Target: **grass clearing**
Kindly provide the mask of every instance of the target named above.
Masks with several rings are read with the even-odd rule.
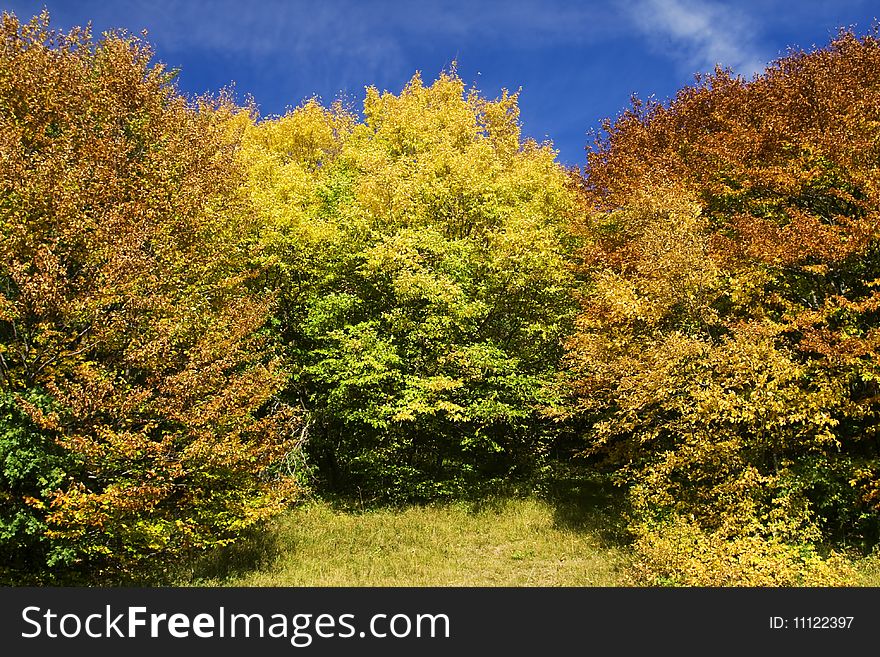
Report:
[[[534,498],[502,500],[357,511],[335,508],[327,502],[312,501],[277,518],[269,533],[254,537],[241,548],[217,552],[193,574],[188,583],[209,586],[623,586],[628,554],[615,538],[615,528],[607,522],[601,509],[580,509]]]
[[[619,501],[598,486],[580,481],[543,498],[516,496],[402,508],[361,509],[314,499],[277,517],[269,527],[230,547],[212,552],[177,582],[182,585],[267,587],[284,586],[536,586],[632,586],[632,554],[626,543]],[[880,587],[880,552],[871,556],[852,560],[856,577],[851,586]]]

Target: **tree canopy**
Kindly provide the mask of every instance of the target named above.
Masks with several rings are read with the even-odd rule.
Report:
[[[589,155],[581,193],[592,213],[579,226],[589,243],[582,256],[592,281],[569,353],[582,409],[599,416],[590,433],[591,447],[619,465],[618,476],[630,484],[638,518],[649,528],[690,521],[703,531],[738,540],[754,537],[797,544],[849,537],[872,545],[878,538],[877,348],[878,268],[878,148],[880,144],[880,48],[875,34],[860,38],[844,32],[824,50],[790,53],[749,82],[719,70],[682,91],[667,105],[637,103],[612,124]]]
[[[367,89],[362,121],[340,104],[326,109],[313,100],[280,118],[260,122],[247,131],[245,141],[253,202],[262,210],[264,255],[281,295],[278,327],[296,371],[287,394],[305,407],[311,420],[311,452],[335,484],[366,487],[371,496],[389,500],[422,499],[460,493],[471,482],[533,467],[546,447],[547,422],[541,418],[541,407],[550,401],[552,382],[574,308],[566,259],[571,240],[565,229],[575,205],[572,186],[550,147],[521,139],[516,94],[489,101],[465,85],[452,70],[427,87],[416,74],[399,95]]]
[[[221,544],[280,505],[292,489],[270,475],[270,467],[291,449],[291,424],[297,420],[276,397],[286,375],[264,329],[273,299],[248,284],[255,274],[250,252],[255,226],[240,184],[245,175],[234,159],[239,134],[229,124],[231,113],[223,101],[205,101],[198,108],[176,93],[167,70],[150,64],[152,53],[142,41],[120,33],[94,40],[88,31],[50,32],[46,14],[24,25],[5,13],[0,26],[0,464],[0,552],[4,579],[23,576],[38,581],[74,581],[78,574],[122,579],[161,566],[191,548]]]

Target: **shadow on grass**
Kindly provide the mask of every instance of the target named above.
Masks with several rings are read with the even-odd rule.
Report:
[[[248,573],[268,567],[286,547],[280,543],[278,533],[272,523],[264,526],[250,529],[234,543],[209,550],[194,557],[186,563],[179,574],[179,579],[183,582],[197,585],[205,581],[222,582],[240,577]]]
[[[462,505],[467,507],[469,513],[502,512],[509,501],[517,499],[539,498],[551,506],[554,524],[557,528],[596,535],[607,546],[628,544],[631,539],[626,527],[627,505],[624,491],[612,484],[607,476],[585,468],[557,463],[550,474],[542,478],[504,479],[499,478],[473,484],[457,495],[425,501],[411,500],[405,503],[391,503],[386,500],[371,498],[359,491],[323,495],[321,499],[337,512],[354,515],[379,509],[403,509],[420,506],[449,505]]]
[[[554,524],[559,528],[579,532],[591,533],[597,536],[608,546],[614,545],[618,546],[626,544],[631,540],[626,527],[627,505],[623,491],[613,485],[607,478],[600,475],[586,475],[575,470],[570,472],[560,474],[547,483],[543,497],[553,508]]]

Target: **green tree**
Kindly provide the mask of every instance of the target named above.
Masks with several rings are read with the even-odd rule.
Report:
[[[398,500],[458,494],[474,482],[534,468],[548,448],[552,428],[540,410],[554,402],[553,380],[573,311],[572,278],[565,261],[572,244],[564,229],[575,204],[572,186],[550,147],[521,139],[516,94],[490,101],[466,87],[453,71],[426,87],[416,75],[398,96],[367,89],[363,123],[339,104],[327,109],[312,101],[276,120],[260,122],[246,134],[245,152],[250,161],[252,197],[267,224],[264,256],[272,271],[270,284],[281,290],[279,325],[293,363],[299,363],[289,394],[307,409],[311,420],[310,453],[336,485],[362,487],[365,495]]]

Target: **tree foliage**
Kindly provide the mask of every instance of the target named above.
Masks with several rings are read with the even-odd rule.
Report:
[[[152,52],[142,41],[120,33],[94,40],[86,29],[63,34],[50,30],[46,14],[24,25],[5,13],[0,28],[0,492],[0,571],[5,581],[65,582],[98,575],[109,582],[144,575],[193,548],[221,544],[276,509],[293,488],[269,475],[270,467],[290,449],[294,416],[275,397],[287,376],[264,329],[273,299],[253,287],[251,243],[255,228],[241,186],[243,175],[235,156],[239,136],[225,101],[204,101],[199,108],[185,101],[170,83],[172,76],[160,65],[151,65]]]
[[[749,82],[719,70],[682,91],[667,105],[637,102],[606,130],[589,156],[582,191],[591,213],[579,228],[589,243],[583,252],[584,268],[592,280],[569,352],[580,408],[599,417],[590,434],[590,451],[602,453],[617,465],[621,481],[628,483],[641,527],[682,527],[741,542],[753,537],[796,544],[843,538],[877,542],[880,465],[877,437],[878,389],[878,248],[880,132],[880,44],[875,33],[860,39],[845,31],[824,50],[790,53]]]
[[[311,414],[311,453],[335,483],[364,486],[368,495],[388,499],[426,498],[457,493],[468,483],[532,466],[546,448],[548,427],[539,409],[553,400],[550,388],[572,312],[571,281],[565,258],[570,246],[564,225],[574,206],[571,188],[550,147],[521,139],[516,94],[488,101],[450,72],[427,87],[417,74],[399,95],[367,89],[362,121],[340,104],[326,109],[313,100],[281,118],[261,122],[249,130],[245,150],[250,162],[252,196],[266,224],[264,254],[281,294],[279,329],[298,368],[290,392]]]
[[[186,100],[144,42],[121,32],[94,39],[88,30],[51,31],[46,14],[26,24],[4,13],[0,41],[0,581],[12,583],[144,582],[191,550],[225,544],[283,507],[315,471],[327,487],[391,502],[449,497],[539,470],[573,425],[589,435],[585,454],[601,455],[630,494],[639,584],[840,584],[852,576],[843,560],[822,551],[832,540],[873,545],[880,539],[880,369],[880,39],[843,32],[826,49],[788,54],[750,81],[717,69],[664,104],[636,102],[600,135],[581,178],[561,168],[551,147],[522,137],[516,93],[489,100],[449,70],[428,86],[416,74],[398,95],[368,88],[362,111],[312,100],[279,117],[262,118],[226,98]]]

